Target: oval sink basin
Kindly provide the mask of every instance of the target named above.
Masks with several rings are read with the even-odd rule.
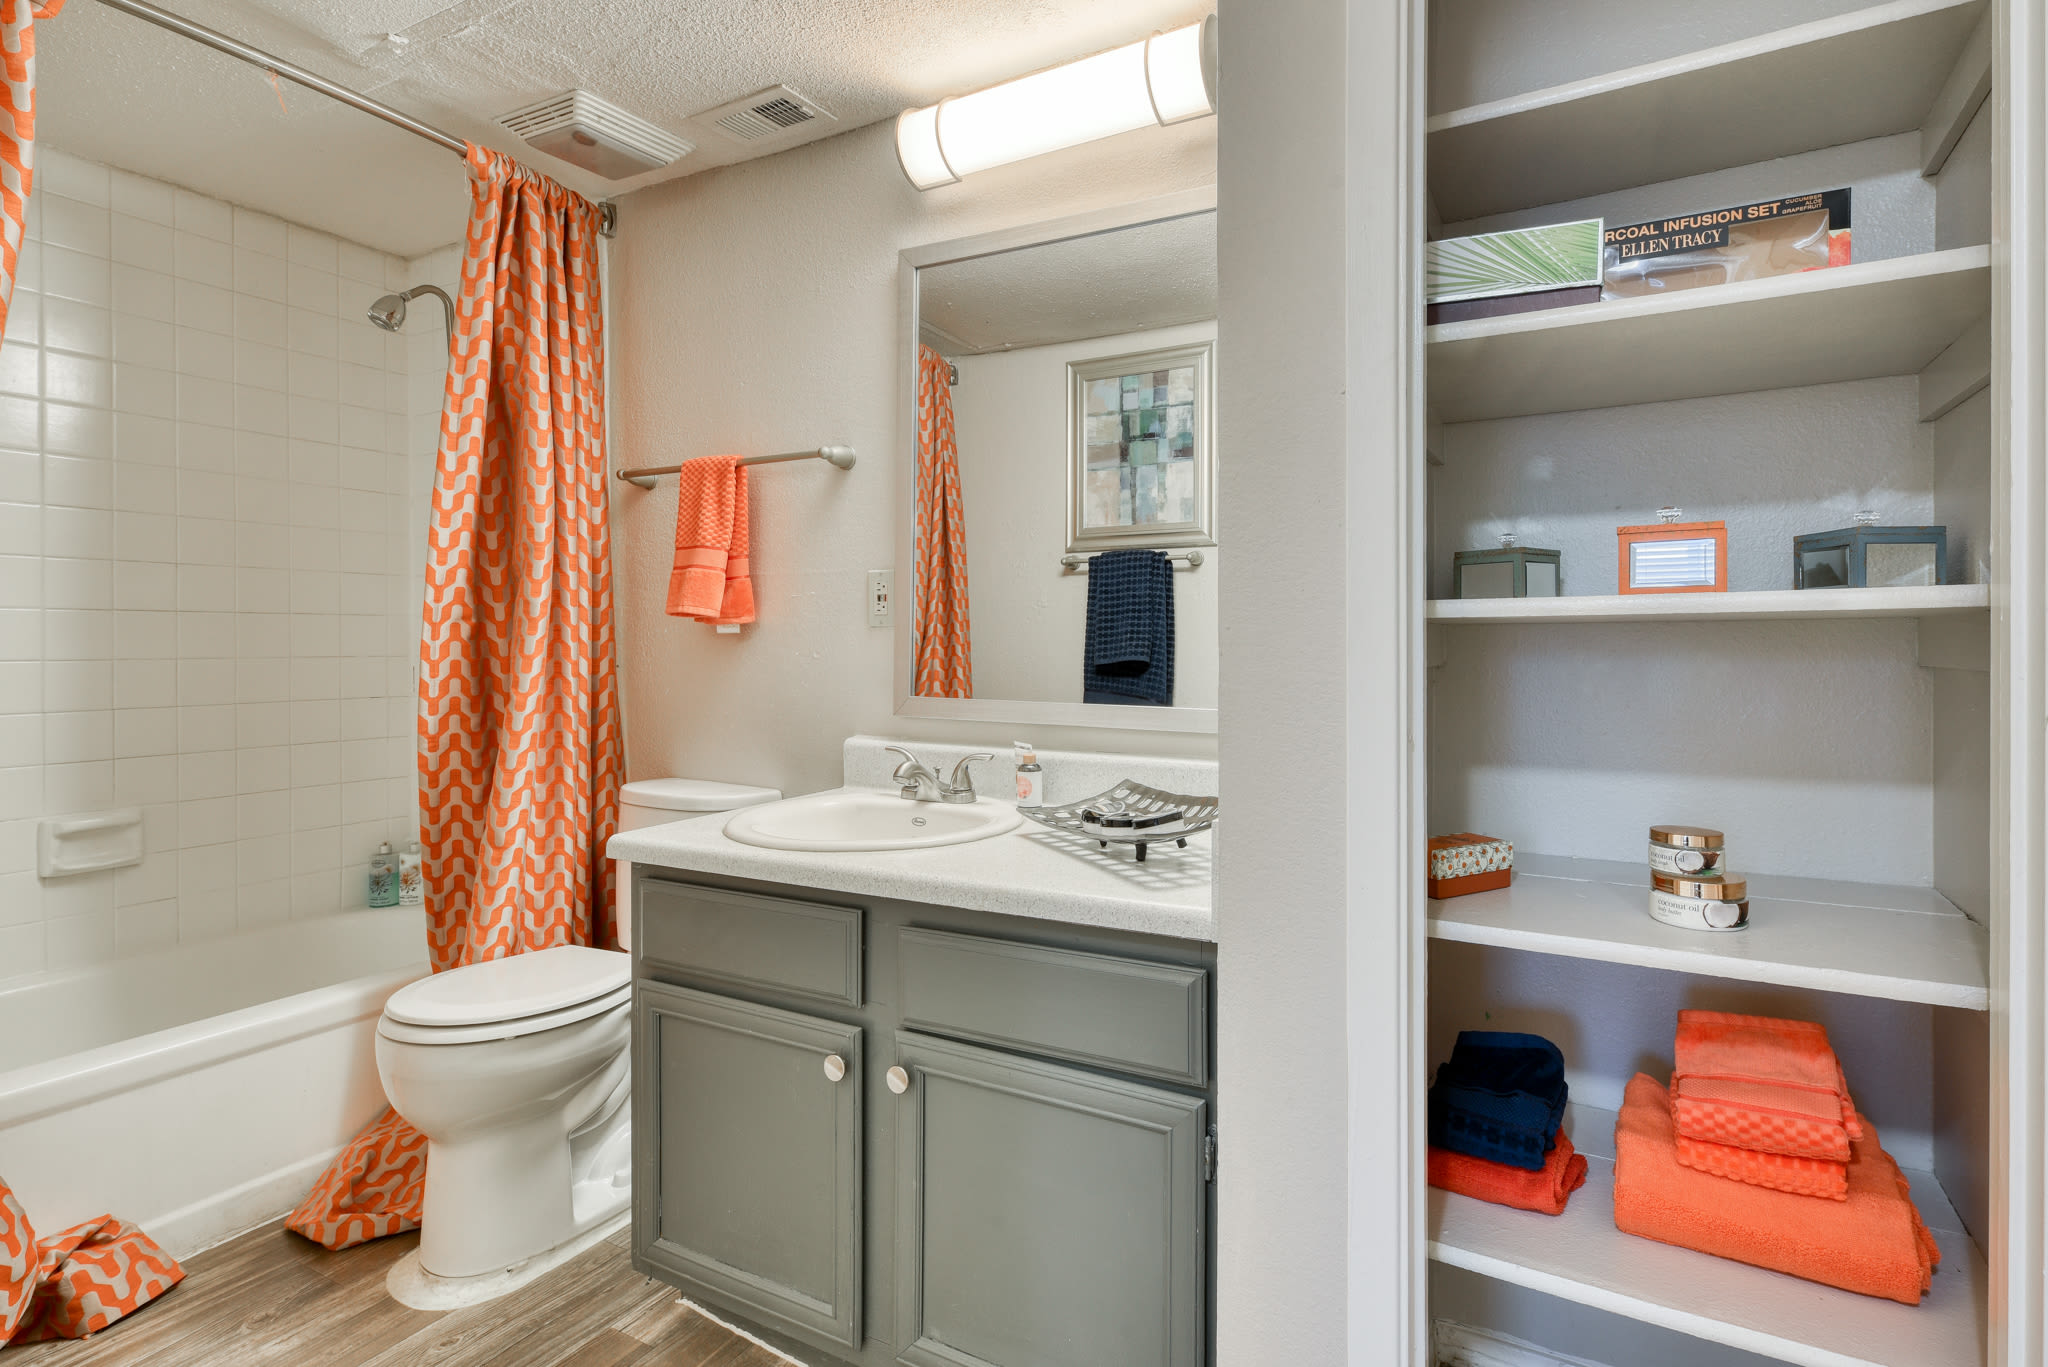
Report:
[[[1017,827],[1023,819],[1013,807],[982,797],[972,805],[909,801],[891,794],[853,791],[822,793],[746,808],[732,815],[723,831],[732,840],[766,848],[823,852],[850,852],[924,848],[968,842],[1003,834]]]

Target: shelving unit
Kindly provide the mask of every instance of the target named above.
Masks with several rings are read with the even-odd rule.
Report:
[[[1911,587],[1757,591],[1689,594],[1582,595],[1545,598],[1432,600],[1427,605],[1428,620],[1447,623],[1501,623],[1537,621],[1638,623],[1647,622],[1711,622],[1880,618],[1984,617],[1989,607],[1989,588],[1984,584]]]
[[[1843,525],[1844,506],[1884,509],[1884,520],[1948,525],[1958,583],[1935,587],[1428,601],[1430,827],[1525,839],[1510,888],[1428,904],[1430,1060],[1443,1058],[1457,1029],[1532,1029],[1558,1040],[1581,1099],[1620,1094],[1616,1068],[1669,1066],[1673,1007],[1715,1003],[1829,1022],[1862,1108],[1927,1171],[1911,1173],[1915,1200],[1945,1256],[1926,1303],[1909,1308],[1619,1233],[1612,1222],[1612,1114],[1575,1106],[1570,1124],[1591,1176],[1557,1220],[1430,1191],[1427,1246],[1433,1261],[1536,1292],[1452,1297],[1504,1322],[1482,1326],[1616,1367],[1634,1362],[1631,1320],[1693,1337],[1688,1363],[1718,1364],[1737,1350],[1808,1367],[2008,1367],[2004,1304],[2025,1292],[1992,1286],[2017,1255],[1998,1246],[2003,1115],[2007,968],[1995,962],[2006,813],[1994,773],[2011,727],[1998,710],[2007,582],[1998,551],[2022,535],[1997,476],[1997,412],[1983,391],[2002,351],[1994,333],[1992,73],[1995,9],[2019,0],[1893,0],[1721,42],[1739,18],[1535,7],[1473,6],[1430,42],[1433,78],[1488,96],[1427,120],[1431,234],[1449,236],[1593,216],[1629,223],[1850,184],[1856,213],[1853,265],[1426,328],[1431,576],[1447,587],[1450,555],[1509,529],[1566,553],[1581,586],[1600,586],[1598,531],[1670,502],[1743,536],[1751,586],[1798,529]],[[1618,813],[1723,827],[1750,886],[1750,927],[1722,936],[1677,930],[1648,916],[1646,867],[1588,857],[1616,850]],[[1802,181],[1812,167],[1844,168],[1841,179]],[[1828,6],[1784,0],[1788,19]]]
[[[1916,1307],[1842,1291],[1774,1272],[1661,1244],[1617,1231],[1613,1218],[1613,1112],[1575,1106],[1567,1127],[1576,1148],[1588,1158],[1588,1179],[1558,1218],[1510,1209],[1431,1189],[1428,1197],[1431,1258],[1609,1312],[1805,1367],[1952,1367],[1981,1360],[1986,1333],[1986,1264],[1933,1175],[1908,1171],[1915,1202],[1944,1254],[1928,1296]]]
[[[1974,246],[1699,289],[1429,327],[1430,402],[1443,422],[1461,422],[1696,398],[1918,373],[1990,311],[1989,247]]]
[[[1752,926],[1738,933],[1708,935],[1665,926],[1646,915],[1648,876],[1643,865],[1596,860],[1550,858],[1518,852],[1516,881],[1507,889],[1433,902],[1428,932],[1435,938],[1715,977],[1980,1011],[1988,1008],[1988,939],[1984,929],[1931,889],[1759,875],[1750,879]]]

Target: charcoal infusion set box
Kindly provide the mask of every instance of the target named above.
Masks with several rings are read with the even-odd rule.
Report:
[[[1850,190],[1842,188],[1605,229],[1603,241],[1603,299],[1624,298],[1801,272],[1850,262]]]

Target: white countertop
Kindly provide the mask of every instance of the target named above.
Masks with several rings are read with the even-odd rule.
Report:
[[[979,841],[914,850],[821,853],[767,849],[730,840],[723,834],[726,812],[615,834],[606,848],[612,858],[691,872],[719,874],[815,889],[881,897],[1065,923],[1211,942],[1216,938],[1211,891],[1211,832],[1190,836],[1187,848],[1155,847],[1142,865],[1128,848],[1100,849],[1095,841],[1026,823],[1014,831]]]

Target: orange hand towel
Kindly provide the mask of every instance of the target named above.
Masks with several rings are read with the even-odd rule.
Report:
[[[676,546],[667,599],[667,613],[720,624],[736,624],[756,620],[750,573],[747,474],[734,455],[699,458],[683,463],[679,477]]]
[[[1776,1154],[1690,1138],[1681,1131],[1676,1136],[1676,1158],[1681,1165],[1705,1173],[1780,1192],[1840,1201],[1848,1198],[1847,1163]]]
[[[1688,1009],[1679,1013],[1673,1080],[1674,1115],[1680,1134],[1700,1140],[1798,1157],[1847,1162],[1850,1142],[1862,1136],[1840,1064],[1821,1025],[1813,1022]]]
[[[1555,1216],[1563,1213],[1570,1194],[1586,1182],[1588,1160],[1577,1153],[1561,1129],[1540,1170],[1528,1170],[1431,1146],[1427,1153],[1427,1178],[1429,1185],[1484,1201]]]
[[[1941,1257],[1910,1198],[1906,1181],[1868,1124],[1847,1168],[1848,1195],[1843,1202],[1823,1201],[1729,1181],[1682,1166],[1677,1160],[1669,1094],[1656,1080],[1639,1073],[1629,1082],[1616,1128],[1615,1223],[1621,1231],[1862,1293],[1918,1305]]]

